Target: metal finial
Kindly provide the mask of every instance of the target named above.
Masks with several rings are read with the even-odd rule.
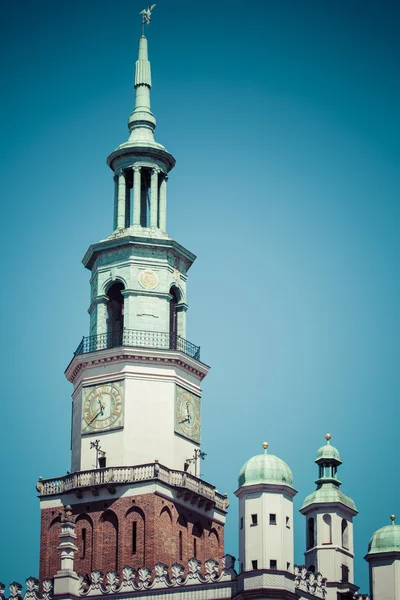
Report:
[[[264,453],[267,453],[268,445],[268,443],[267,442],[263,442],[262,444],[263,450],[264,448]]]
[[[391,519],[393,526],[395,523],[396,515],[392,514],[391,516],[390,514],[390,519]]]
[[[325,438],[327,441],[328,444],[331,438],[332,437],[330,433],[328,433],[325,435]]]
[[[144,35],[144,26],[149,24],[151,21],[151,14],[156,5],[157,4],[151,4],[153,5],[148,5],[147,9],[143,9],[139,14],[142,15],[142,35]]]

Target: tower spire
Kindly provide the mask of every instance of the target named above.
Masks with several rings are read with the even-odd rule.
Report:
[[[128,120],[128,126],[130,131],[129,144],[142,143],[150,143],[154,144],[154,130],[156,126],[156,120],[151,111],[150,95],[151,83],[151,67],[148,58],[148,42],[146,37],[142,35],[139,40],[138,55],[138,59],[136,62],[134,88],[135,86],[135,107]]]

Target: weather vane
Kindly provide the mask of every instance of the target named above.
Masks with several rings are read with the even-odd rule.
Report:
[[[153,5],[148,5],[147,9],[143,9],[139,14],[142,15],[142,35],[144,35],[144,29],[145,25],[148,25],[151,21],[151,14],[156,5],[157,4],[151,4]]]

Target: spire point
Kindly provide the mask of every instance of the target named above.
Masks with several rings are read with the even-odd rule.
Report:
[[[391,516],[390,514],[390,520],[392,521],[392,525],[396,525],[395,524],[396,515],[392,514]]]
[[[267,454],[267,450],[269,445],[267,442],[263,442],[262,445],[262,446],[264,450],[264,454]]]
[[[331,437],[332,437],[330,433],[327,433],[325,436],[325,438],[327,442],[327,444],[330,444]]]

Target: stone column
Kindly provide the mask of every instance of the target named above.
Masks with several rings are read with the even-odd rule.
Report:
[[[126,194],[126,185],[125,174],[123,170],[118,172],[118,199],[117,222],[117,228],[122,230],[125,226],[125,216]]]
[[[166,232],[166,201],[167,203],[166,189],[168,177],[169,176],[165,175],[162,180],[160,186],[159,212],[159,228],[164,232]]]
[[[134,178],[133,193],[133,225],[140,225],[141,221],[141,166],[134,166],[133,169]]]
[[[74,569],[74,554],[78,549],[75,544],[77,537],[75,533],[75,524],[72,515],[71,507],[67,506],[62,517],[60,537],[60,544],[57,549],[59,550],[61,556],[60,567],[54,578],[54,595],[78,595],[79,578]]]
[[[158,225],[157,221],[158,213],[158,177],[160,169],[156,167],[152,169],[151,180],[151,184],[150,207],[150,227],[157,227]]]
[[[114,204],[113,225],[113,230],[117,230],[118,207],[118,176],[114,175]]]

